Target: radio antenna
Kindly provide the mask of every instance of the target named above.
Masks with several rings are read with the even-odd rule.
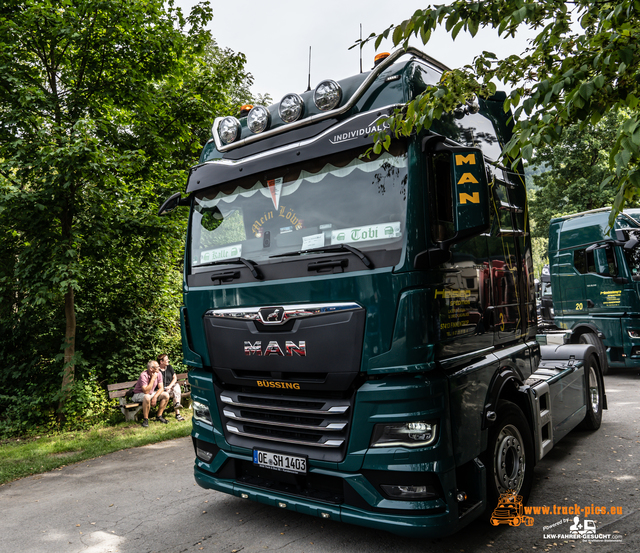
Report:
[[[360,53],[360,73],[362,73],[362,46],[363,48],[362,41],[362,24],[360,24],[360,45],[359,49]]]
[[[308,86],[307,91],[310,91],[311,89],[310,85],[311,73],[311,45],[309,48],[309,60],[308,79]]]

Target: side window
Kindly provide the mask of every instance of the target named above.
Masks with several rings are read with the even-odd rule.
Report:
[[[585,274],[589,272],[587,268],[587,262],[585,250],[574,250],[574,266],[577,271],[581,274]]]
[[[606,247],[606,259],[609,269],[609,276],[617,276],[618,274],[617,262],[616,262],[614,249],[611,247]]]
[[[447,153],[438,153],[430,157],[429,178],[431,234],[434,241],[439,242],[443,241],[454,236],[455,233],[453,208],[451,155]]]
[[[584,249],[574,251],[574,268],[581,274],[591,273],[609,276],[618,276],[617,264],[615,258],[615,253],[612,247],[608,247],[589,250]]]

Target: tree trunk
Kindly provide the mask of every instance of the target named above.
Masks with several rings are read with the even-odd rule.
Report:
[[[66,326],[65,339],[64,362],[63,377],[61,389],[61,395],[58,407],[58,421],[62,423],[65,419],[63,411],[69,392],[74,380],[75,365],[73,363],[75,351],[76,321],[74,295],[74,291],[71,285],[69,285],[65,296],[65,310]]]

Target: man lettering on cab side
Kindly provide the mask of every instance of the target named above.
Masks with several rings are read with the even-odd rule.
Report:
[[[163,379],[159,369],[159,364],[154,360],[150,360],[147,364],[147,369],[142,372],[134,388],[133,402],[142,403],[143,417],[142,427],[149,427],[148,417],[150,408],[158,405],[156,420],[167,425],[167,421],[162,415],[170,397],[164,392]]]

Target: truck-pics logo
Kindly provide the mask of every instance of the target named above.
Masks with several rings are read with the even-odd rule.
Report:
[[[246,356],[269,356],[273,355],[280,356],[293,356],[295,352],[296,356],[306,357],[306,341],[300,341],[297,345],[292,341],[285,341],[284,351],[277,341],[270,341],[263,350],[261,341],[256,341],[254,345],[249,341],[244,341],[244,351]]]
[[[523,496],[519,495],[513,490],[508,490],[499,496],[498,504],[492,514],[490,521],[492,525],[496,526],[500,524],[507,524],[511,526],[519,526],[523,524],[527,526],[532,526],[534,521],[533,517],[524,515]]]

